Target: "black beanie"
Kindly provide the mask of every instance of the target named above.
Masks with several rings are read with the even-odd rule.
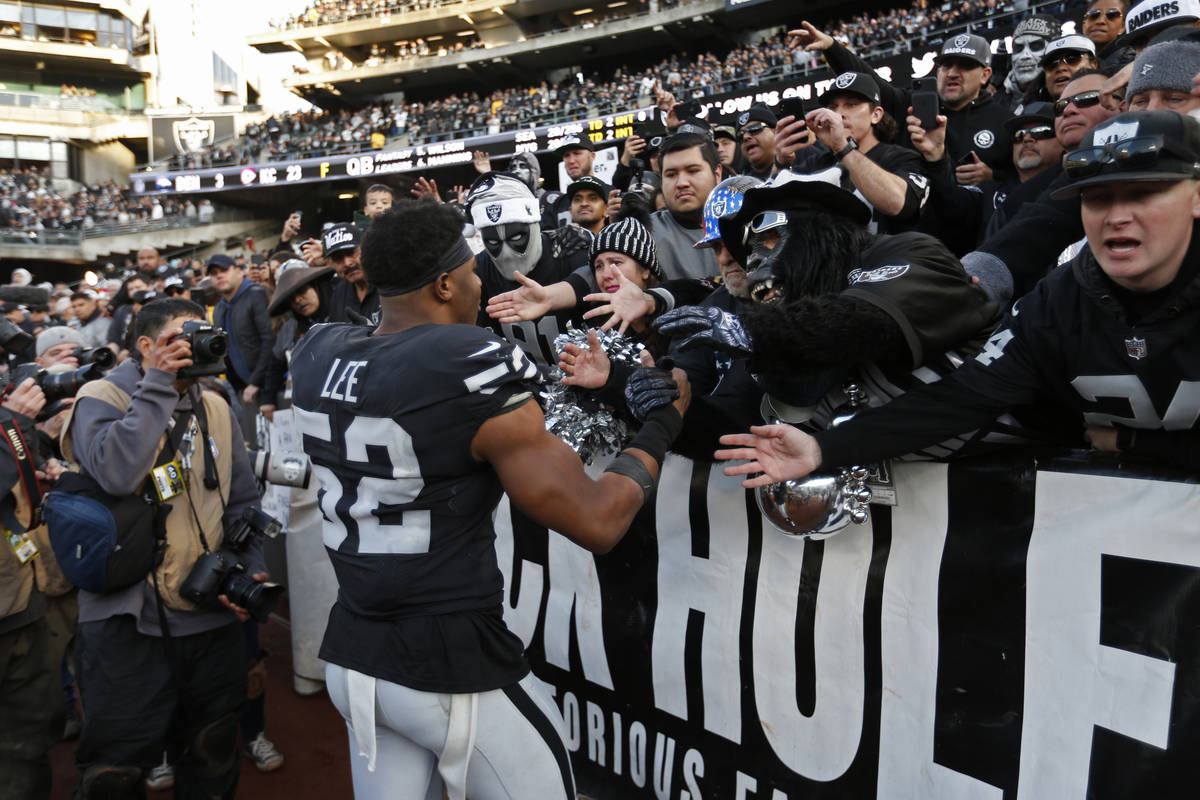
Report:
[[[606,252],[617,252],[628,256],[650,271],[660,282],[666,279],[658,262],[655,245],[647,229],[637,219],[627,218],[607,225],[593,240],[589,254],[589,262],[594,265],[597,255]]]

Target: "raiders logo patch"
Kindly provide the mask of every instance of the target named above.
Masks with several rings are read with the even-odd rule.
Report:
[[[847,72],[838,76],[835,80],[836,87],[840,89],[845,89],[851,85],[854,81],[856,76],[853,72]]]
[[[750,117],[749,112],[744,112],[738,116],[738,125],[743,126],[747,124]]]
[[[856,269],[849,273],[847,279],[850,285],[855,285],[861,283],[878,283],[898,278],[909,271],[911,265],[905,264],[903,265],[888,265],[869,270]]]
[[[966,47],[970,40],[968,35],[964,34],[955,37],[953,41],[953,46],[957,48],[962,48]]]
[[[990,148],[995,142],[995,136],[992,131],[984,129],[979,131],[974,135],[973,140],[976,146],[982,149]]]
[[[498,223],[502,213],[502,206],[497,203],[490,204],[485,207],[485,212],[489,220],[494,223]]]
[[[715,198],[711,207],[712,216],[717,217],[725,216],[726,210],[726,200],[723,196],[718,198]]]

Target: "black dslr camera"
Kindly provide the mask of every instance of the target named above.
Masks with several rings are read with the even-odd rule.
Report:
[[[90,363],[71,371],[51,373],[34,363],[24,363],[12,369],[0,379],[0,398],[7,396],[27,378],[33,378],[42,389],[46,398],[46,407],[48,411],[51,405],[62,399],[73,397],[84,383],[104,377],[105,368],[98,363]]]
[[[20,354],[34,345],[34,337],[14,323],[6,317],[0,316],[0,351],[9,354]]]
[[[255,536],[265,536],[273,538],[279,534],[282,528],[281,524],[265,512],[251,507],[246,509],[236,530],[226,538],[218,550],[204,553],[195,563],[181,589],[182,596],[200,606],[222,607],[218,598],[222,593],[232,603],[246,609],[257,622],[266,622],[284,590],[284,586],[273,582],[259,583],[247,574],[247,569],[240,557]]]
[[[208,323],[197,320],[189,320],[182,325],[182,332],[173,337],[172,341],[182,339],[190,343],[192,365],[178,370],[177,377],[182,378],[198,377],[218,375],[225,371],[224,359],[229,350],[227,332]]]
[[[72,352],[72,356],[76,358],[78,364],[83,365],[97,364],[101,369],[107,370],[116,364],[116,356],[110,348],[101,346],[101,347],[89,348],[78,347]]]

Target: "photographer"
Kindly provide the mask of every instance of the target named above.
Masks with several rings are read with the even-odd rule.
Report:
[[[42,800],[50,795],[51,775],[48,751],[62,729],[55,730],[55,720],[62,721],[62,701],[60,671],[61,649],[51,647],[52,631],[46,618],[47,600],[35,578],[35,562],[39,560],[22,541],[22,547],[0,547],[0,721],[0,767],[4,796],[16,800]],[[30,496],[23,481],[23,464],[31,469],[31,450],[19,450],[0,446],[0,490],[6,492],[0,500],[0,517],[11,531],[23,533],[40,498]],[[44,405],[45,396],[33,380],[24,380],[0,406],[0,425],[6,429],[5,443],[15,431],[17,438],[34,446],[33,420]]]
[[[186,478],[184,487],[170,486],[165,499],[165,546],[161,563],[142,580],[125,588],[102,594],[81,590],[78,642],[79,678],[88,715],[75,759],[83,775],[76,795],[82,798],[142,797],[141,772],[159,762],[165,749],[171,749],[178,776],[177,798],[232,798],[236,789],[240,761],[236,745],[239,712],[246,695],[246,665],[240,620],[249,616],[224,595],[200,607],[180,594],[197,561],[212,556],[259,499],[237,423],[226,400],[197,386],[197,376],[223,369],[203,323],[204,309],[188,300],[173,298],[147,303],[135,321],[134,355],[104,378],[81,388],[62,440],[64,453],[106,492],[119,498],[139,494],[167,441],[174,451],[171,465]],[[253,537],[241,556],[250,575],[260,583],[266,580],[259,541]]]

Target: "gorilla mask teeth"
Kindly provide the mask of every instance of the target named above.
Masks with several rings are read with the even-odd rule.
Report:
[[[771,305],[781,302],[784,294],[782,286],[776,287],[774,278],[769,278],[754,285],[751,290],[751,296],[754,302],[762,304]]]

